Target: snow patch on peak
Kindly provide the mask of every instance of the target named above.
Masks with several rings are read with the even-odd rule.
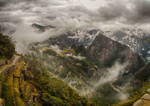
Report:
[[[123,28],[118,30],[112,31],[104,31],[104,35],[118,42],[127,46],[133,51],[139,54],[147,61],[147,56],[149,50],[150,50],[149,46],[150,46],[149,40],[150,42],[150,34],[139,28]]]
[[[75,32],[74,36],[68,36],[68,38],[75,40],[80,44],[78,45],[84,45],[82,46],[88,47],[90,44],[91,46],[91,44],[96,37],[98,35],[100,35],[98,34],[102,31],[99,30],[94,29],[90,30],[86,30],[82,31],[84,30],[79,30]]]

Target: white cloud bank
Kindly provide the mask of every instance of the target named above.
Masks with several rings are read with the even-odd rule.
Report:
[[[10,24],[9,28],[16,28],[17,32],[13,34],[13,38],[18,42],[20,43],[19,46],[24,45],[24,41],[27,45],[33,41],[41,41],[51,36],[54,36],[69,30],[73,31],[76,29],[99,28],[103,30],[115,30],[124,27],[136,27],[144,29],[145,31],[149,31],[150,27],[150,0],[56,0],[4,0],[0,0],[0,25]],[[56,26],[56,30],[52,30],[43,35],[35,33],[29,28],[28,27],[33,23],[38,23],[44,25],[51,25]],[[57,31],[57,33],[53,33]]]

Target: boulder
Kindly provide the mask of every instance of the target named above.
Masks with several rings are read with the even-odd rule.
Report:
[[[150,95],[148,94],[146,94],[142,96],[141,99],[145,100],[149,100],[150,102]]]
[[[143,106],[144,102],[140,99],[141,100],[136,101],[133,105],[134,106]]]

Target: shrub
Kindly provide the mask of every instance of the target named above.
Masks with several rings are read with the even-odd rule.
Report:
[[[0,58],[6,58],[10,59],[13,55],[15,51],[15,48],[13,44],[8,36],[4,36],[4,35],[0,33]]]

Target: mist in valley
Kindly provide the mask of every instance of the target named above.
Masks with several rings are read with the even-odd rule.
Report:
[[[91,98],[95,96],[105,100],[104,96],[106,95],[106,102],[110,97],[110,104],[113,100],[117,100],[114,102],[122,101],[128,99],[129,95],[127,91],[130,85],[130,82],[126,83],[122,86],[118,86],[113,83],[117,81],[120,76],[124,74],[125,69],[128,65],[128,61],[121,63],[120,61],[116,60],[112,66],[103,68],[100,67],[92,61],[92,65],[89,61],[87,56],[81,53],[77,54],[71,52],[67,49],[72,49],[70,44],[68,48],[62,49],[56,44],[51,45],[47,42],[51,39],[69,34],[77,35],[69,38],[81,37],[83,38],[89,34],[88,30],[89,31],[96,29],[97,32],[106,36],[112,39],[115,37],[110,36],[114,32],[122,31],[123,32],[129,32],[131,36],[136,35],[136,37],[140,38],[139,34],[136,33],[140,30],[144,32],[143,36],[150,35],[150,0],[58,0],[60,1],[52,0],[0,0],[0,31],[6,35],[10,36],[15,45],[17,53],[23,55],[28,56],[39,61],[43,65],[44,69],[49,71],[53,76],[58,78],[64,81],[74,89],[81,95]],[[84,72],[79,73],[75,72],[69,72],[71,65],[75,69],[82,68],[82,61],[86,62],[93,71],[91,75],[93,77],[88,77],[89,74],[85,74]],[[41,30],[32,27],[33,24],[37,24],[44,27],[50,25],[55,27],[53,28],[49,28],[43,31],[38,31]],[[89,44],[91,44],[94,39],[100,34],[90,35],[95,37],[93,37]],[[66,63],[71,64],[69,70],[66,64],[63,63],[62,58],[64,59]],[[50,48],[50,52],[44,54],[45,48]],[[64,50],[69,51],[69,53],[64,52]],[[110,91],[110,95],[105,94]],[[133,34],[132,31],[133,31],[137,34]],[[78,32],[82,32],[79,35]]]

